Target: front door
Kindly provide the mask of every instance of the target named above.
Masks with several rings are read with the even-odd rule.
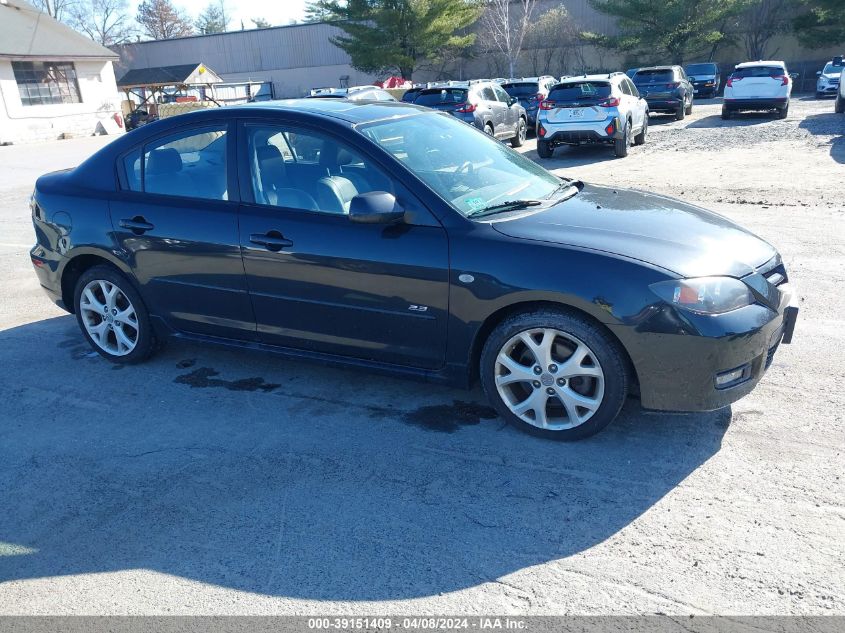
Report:
[[[255,321],[247,290],[239,248],[237,202],[228,200],[231,185],[236,182],[234,169],[229,170],[234,152],[227,122],[188,128],[152,141],[127,153],[122,160],[121,189],[110,201],[110,213],[117,243],[136,275],[151,313],[162,318],[175,330],[242,339],[255,339]]]
[[[448,249],[446,233],[437,221],[397,182],[371,160],[331,134],[291,125],[244,123],[241,136],[241,192],[254,200],[240,205],[240,244],[260,342],[292,348],[426,369],[440,368],[444,363],[448,302]],[[348,212],[353,196],[370,191],[389,191],[404,206],[413,210],[410,222],[394,225],[350,223]]]

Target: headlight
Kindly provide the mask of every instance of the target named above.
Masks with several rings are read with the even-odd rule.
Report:
[[[740,280],[729,277],[704,277],[699,278],[663,281],[650,285],[650,289],[663,300],[672,305],[700,314],[720,314],[750,305],[754,302],[753,296],[748,286]]]

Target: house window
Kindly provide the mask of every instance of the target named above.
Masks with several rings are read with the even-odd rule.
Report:
[[[13,61],[12,65],[22,104],[26,106],[31,105],[74,103],[81,102],[75,68],[72,62],[27,62]]]

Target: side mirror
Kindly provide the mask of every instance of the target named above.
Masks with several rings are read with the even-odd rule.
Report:
[[[817,71],[816,74],[818,76],[820,76],[822,74],[821,71]]]
[[[392,194],[382,191],[374,191],[356,195],[350,202],[349,218],[351,222],[371,224],[389,224],[402,219],[405,213]]]
[[[518,103],[518,99],[516,97],[512,97],[512,95],[509,99],[509,105],[513,105],[517,103]]]
[[[799,73],[795,72],[789,74],[790,78],[794,80],[795,79],[799,77]]]

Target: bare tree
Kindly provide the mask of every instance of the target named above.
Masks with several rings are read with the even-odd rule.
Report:
[[[533,13],[538,0],[488,0],[486,10],[482,18],[482,25],[487,33],[493,48],[497,49],[507,59],[509,75],[514,76],[519,58],[522,51],[524,42],[531,26]]]
[[[796,0],[756,0],[740,18],[740,30],[745,48],[746,55],[750,59],[767,59],[771,55],[776,54],[778,49],[770,50],[771,41],[775,36],[789,32],[792,26],[792,16],[797,4]]]
[[[66,17],[69,11],[68,10],[75,4],[76,0],[31,0],[32,4],[40,11],[49,15],[55,19],[61,21]]]
[[[570,58],[581,39],[580,30],[572,19],[565,6],[561,4],[548,10],[535,19],[531,25],[525,39],[525,50],[532,67],[532,73],[536,75],[549,74],[557,76],[562,71],[568,69]]]
[[[136,20],[143,28],[146,35],[157,40],[174,38],[193,34],[193,28],[187,17],[175,8],[170,0],[145,0],[139,5]]]
[[[128,15],[128,0],[77,0],[68,10],[67,22],[70,26],[87,35],[94,41],[104,46],[111,46],[125,43],[131,40],[135,30]]]

